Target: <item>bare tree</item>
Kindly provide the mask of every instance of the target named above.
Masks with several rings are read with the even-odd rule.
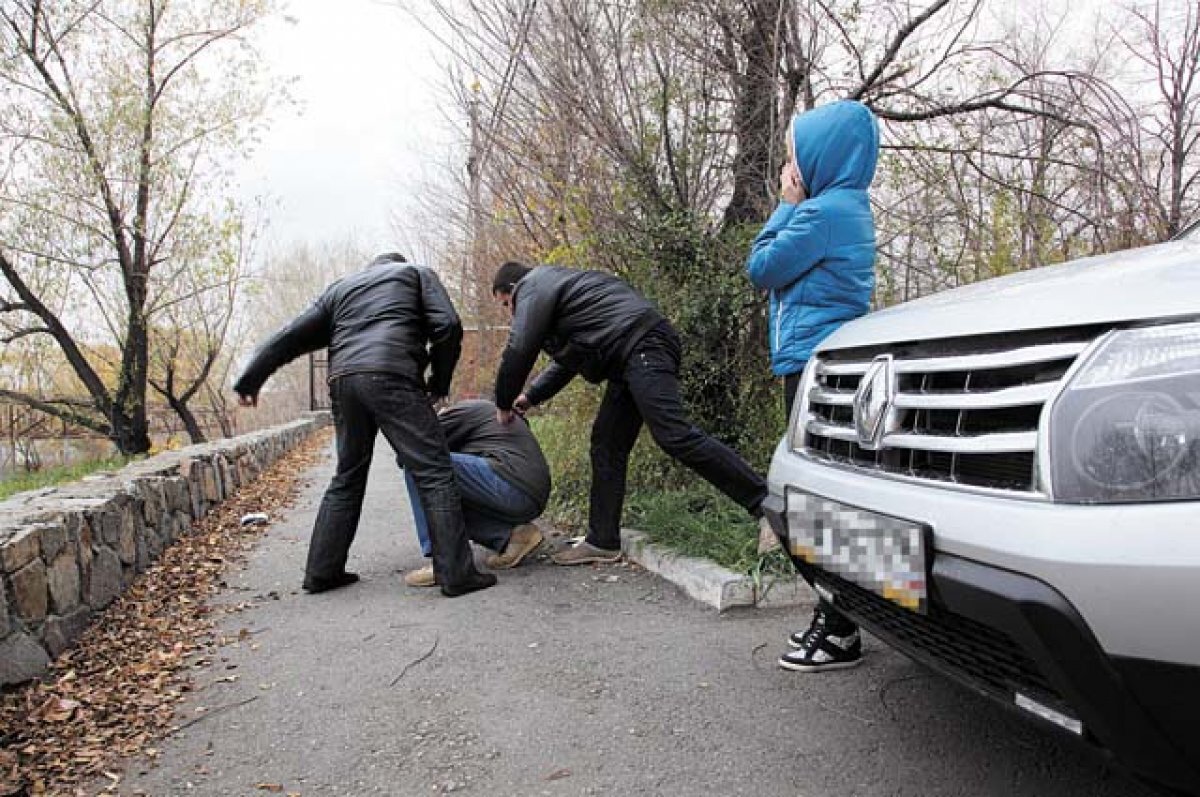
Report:
[[[1129,8],[1130,25],[1118,34],[1123,45],[1144,71],[1151,98],[1139,103],[1142,141],[1129,142],[1144,150],[1144,177],[1153,203],[1156,227],[1162,239],[1175,235],[1197,211],[1196,184],[1200,176],[1200,165],[1197,158],[1197,144],[1200,139],[1200,10],[1194,2],[1174,2],[1168,1],[1144,5],[1134,5]]]
[[[79,407],[20,391],[9,391],[8,397],[108,435],[125,454],[149,449],[146,394],[150,365],[150,317],[156,272],[179,258],[179,247],[194,248],[211,224],[203,201],[224,192],[223,158],[238,150],[266,106],[267,94],[258,79],[258,60],[245,35],[270,10],[269,0],[139,0],[130,3],[113,0],[1,0],[0,5],[0,144],[6,169],[0,176],[0,271],[11,292],[0,303],[6,338],[15,341],[32,336],[50,336],[65,357],[91,406]],[[120,355],[111,374],[93,354],[102,341],[119,347]]]

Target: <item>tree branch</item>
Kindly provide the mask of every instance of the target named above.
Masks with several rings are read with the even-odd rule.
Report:
[[[89,429],[108,437],[111,433],[111,428],[107,422],[75,412],[64,407],[69,403],[65,400],[51,400],[41,399],[11,390],[0,388],[0,398],[9,400],[31,408],[48,415],[62,419],[69,423]],[[71,403],[76,406],[82,405]]]
[[[922,25],[947,6],[950,0],[937,0],[922,13],[913,18],[898,30],[884,54],[871,72],[854,91],[848,95],[850,99],[860,100],[869,90],[873,88],[880,77],[896,58],[905,41]]]

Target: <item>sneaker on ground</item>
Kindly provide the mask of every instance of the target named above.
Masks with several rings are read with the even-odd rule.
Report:
[[[788,642],[795,649],[784,654],[778,661],[779,666],[785,669],[808,673],[853,667],[860,663],[862,658],[862,648],[860,635],[856,627],[847,622],[843,628],[831,629],[829,615],[817,608],[810,628],[802,633],[791,634]]]
[[[762,517],[759,521],[758,554],[762,555],[780,548],[781,544],[779,539],[766,517]]]
[[[555,564],[568,566],[597,563],[610,563],[617,562],[621,557],[622,553],[620,549],[612,550],[599,548],[590,544],[584,540],[574,546],[563,550],[553,555],[552,560]]]
[[[489,556],[485,561],[488,567],[494,569],[509,569],[518,566],[527,555],[535,550],[542,543],[543,537],[539,529],[534,524],[522,524],[513,529],[509,542],[502,553]]]
[[[420,568],[407,572],[403,578],[404,582],[409,586],[416,587],[429,587],[436,586],[437,583],[432,564],[427,564]]]

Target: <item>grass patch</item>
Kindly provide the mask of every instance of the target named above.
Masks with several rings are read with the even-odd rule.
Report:
[[[709,559],[733,571],[755,577],[795,574],[790,560],[779,550],[760,558],[757,552],[757,524],[742,508],[687,469],[666,457],[644,434],[634,451],[630,463],[623,526],[646,532],[654,543],[686,555]],[[589,430],[598,397],[591,388],[579,389],[573,385],[567,390],[579,393],[550,412],[539,412],[529,420],[552,470],[554,489],[544,516],[557,526],[579,533],[586,531],[590,481]]]
[[[119,457],[113,457],[88,461],[65,466],[52,467],[33,472],[18,472],[0,480],[0,501],[17,493],[74,481],[101,470],[118,469],[129,462],[131,458]]]
[[[740,507],[706,483],[686,489],[658,492],[639,492],[627,496],[625,524],[647,533],[653,542],[685,555],[709,559],[730,570],[760,579],[764,575],[794,575],[793,567],[785,555],[778,550],[764,556],[757,553],[758,525]]]

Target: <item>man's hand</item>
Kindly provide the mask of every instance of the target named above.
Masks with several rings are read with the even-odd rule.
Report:
[[[515,415],[519,415],[523,417],[533,406],[526,394],[522,393],[515,399],[511,410],[502,410],[498,408],[496,414],[496,418],[498,422],[504,425],[511,423]]]
[[[257,407],[258,401],[258,393],[252,394],[238,394],[238,402],[241,407]]]
[[[442,395],[436,395],[431,393],[428,397],[431,405],[435,412],[439,413],[447,407],[447,397]]]
[[[806,191],[797,168],[793,161],[789,161],[782,166],[780,177],[780,189],[783,200],[792,204],[798,204],[806,199]]]

